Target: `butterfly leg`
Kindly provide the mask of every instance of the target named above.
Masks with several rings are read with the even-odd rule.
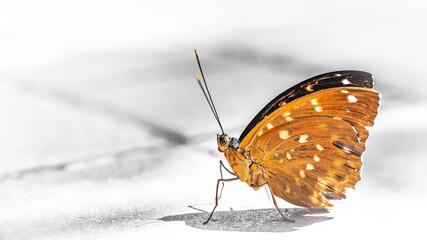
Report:
[[[209,218],[202,224],[207,224],[211,218],[215,210],[218,205],[218,201],[219,199],[218,194],[219,184],[225,182],[229,182],[237,180],[239,178],[235,177],[237,178],[225,179],[218,179],[217,183],[216,190],[215,205],[210,215],[209,214]]]
[[[271,201],[270,197],[268,193],[268,188],[267,190],[268,187],[265,188],[267,196],[269,200],[270,201]]]
[[[284,216],[284,215],[279,208],[273,193],[269,185],[267,183],[267,187],[269,188],[273,201],[274,204],[279,213],[284,220],[290,222],[295,222],[295,221]]]
[[[234,176],[236,176],[235,173],[234,173],[225,167],[225,166],[222,161],[221,159],[220,161],[220,168],[221,176],[222,178],[222,173],[221,166],[223,168],[229,173]]]
[[[225,166],[222,161],[223,160],[218,161],[220,162],[220,173],[221,179],[223,179],[222,168],[223,168],[229,173],[234,176],[236,176],[235,174],[225,167]],[[218,200],[219,199],[221,198],[224,186],[224,182],[222,182],[222,186]]]

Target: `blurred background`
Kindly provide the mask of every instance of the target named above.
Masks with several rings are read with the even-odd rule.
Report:
[[[424,151],[427,132],[425,121],[427,115],[425,65],[427,55],[426,6],[422,1],[268,1],[264,2],[240,1],[18,1],[0,2],[0,110],[0,239],[130,239],[145,236],[167,237],[172,234],[184,234],[189,237],[220,237],[231,234],[240,237],[257,237],[268,233],[273,238],[302,238],[322,234],[329,238],[377,236],[415,236],[422,231],[423,217],[427,212],[424,202],[427,195],[426,157]],[[265,217],[264,211],[249,212],[254,216],[230,229],[219,220],[206,227],[200,224],[208,215],[188,207],[188,204],[209,212],[213,206],[219,159],[225,159],[217,152],[216,135],[220,130],[194,78],[198,71],[193,49],[198,50],[207,80],[224,128],[231,135],[237,137],[261,108],[274,97],[300,81],[325,72],[350,69],[367,71],[375,75],[375,87],[381,94],[381,107],[365,153],[362,180],[354,190],[347,191],[348,199],[334,202],[335,207],[323,213],[324,218],[316,220],[307,213],[305,225],[283,225],[278,214]],[[222,214],[246,217],[246,210],[274,208],[263,190],[255,192],[244,183],[227,184],[217,212]],[[278,204],[284,208],[296,207],[281,200]],[[275,221],[272,228],[259,227],[268,225]]]

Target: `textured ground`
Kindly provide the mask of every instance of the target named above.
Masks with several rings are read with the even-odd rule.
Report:
[[[427,36],[421,30],[426,20],[420,3],[362,1],[355,6],[335,1],[321,5],[316,1],[255,5],[245,2],[210,2],[200,5],[199,1],[147,5],[133,1],[89,3],[77,1],[68,4],[44,1],[38,3],[17,1],[0,7],[0,107],[2,113],[0,127],[0,239],[138,239],[149,236],[159,238],[182,236],[193,238],[250,238],[305,239],[316,237],[335,239],[354,239],[380,237],[415,237],[423,232],[426,212],[427,182],[425,155],[427,105],[424,66]],[[296,223],[282,222],[263,189],[256,192],[240,181],[226,184],[219,208],[209,225],[202,225],[213,205],[215,185],[218,177],[218,160],[223,158],[216,150],[217,125],[194,79],[197,68],[193,53],[194,48],[198,49],[220,117],[229,135],[238,136],[248,122],[271,98],[300,81],[323,72],[345,69],[361,69],[375,74],[376,88],[382,95],[381,110],[371,134],[364,158],[362,180],[354,190],[348,190],[348,199],[334,202],[335,207],[328,209],[301,209],[280,200],[279,204]]]

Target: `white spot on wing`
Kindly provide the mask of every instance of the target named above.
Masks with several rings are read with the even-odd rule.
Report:
[[[317,112],[321,112],[322,111],[322,107],[318,106],[316,106],[315,109]]]
[[[312,99],[311,102],[312,105],[317,105],[317,103],[316,99]]]
[[[287,159],[290,160],[292,159],[292,157],[290,153],[288,151],[286,154]]]
[[[348,95],[348,97],[347,97],[350,103],[355,102],[357,102],[357,98],[356,97],[352,95]]]
[[[274,126],[270,123],[268,123],[267,126],[268,129],[270,129]]]
[[[358,132],[354,127],[353,125],[352,127],[353,131],[357,134],[358,134]]]
[[[345,86],[346,85],[350,84],[350,81],[347,79],[343,79],[342,82]]]
[[[289,132],[286,130],[282,130],[281,132],[280,130],[279,136],[280,138],[285,140],[285,139],[289,138]]]
[[[349,148],[345,147],[343,147],[342,150],[347,153],[351,153],[351,150]]]
[[[311,164],[306,164],[306,170],[310,171],[311,170],[315,169],[315,167]]]
[[[310,137],[306,134],[302,135],[301,135],[299,139],[299,142],[302,143],[306,143],[307,142],[307,138]]]
[[[342,93],[350,93],[346,90],[341,90]]]
[[[353,131],[357,134],[358,141],[360,144],[360,139],[358,131],[356,130],[354,126],[352,126]]]
[[[317,162],[321,159],[316,155],[314,155],[314,161]]]
[[[316,144],[316,148],[320,151],[323,151],[324,149],[320,144]]]
[[[304,179],[305,178],[305,174],[304,170],[300,170],[299,173],[301,178]]]

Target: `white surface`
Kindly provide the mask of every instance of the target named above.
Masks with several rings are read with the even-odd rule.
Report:
[[[427,196],[425,148],[427,106],[426,102],[425,63],[427,35],[423,30],[426,19],[424,1],[359,1],[354,3],[338,1],[289,1],[254,3],[246,1],[161,1],[148,4],[140,1],[71,1],[66,3],[54,1],[10,1],[0,3],[0,104],[3,113],[0,122],[0,239],[125,239],[185,237],[190,239],[201,238],[239,238],[305,239],[314,238],[343,239],[414,237],[423,236],[423,224],[427,209],[424,203]],[[309,223],[290,232],[287,223],[277,223],[279,215],[264,216],[264,209],[273,207],[263,189],[256,192],[241,182],[227,184],[216,215],[224,221],[215,221],[203,231],[194,221],[183,222],[185,217],[203,220],[206,216],[186,206],[191,205],[210,212],[218,171],[218,159],[223,158],[216,150],[215,134],[218,128],[194,80],[197,68],[193,53],[194,48],[198,49],[209,85],[225,129],[233,136],[238,136],[248,122],[271,98],[300,81],[323,72],[344,69],[361,69],[375,74],[376,87],[382,94],[381,110],[369,140],[361,180],[355,191],[348,191],[348,199],[337,202],[324,216],[332,219],[319,221],[313,216],[302,215]],[[247,228],[266,229],[260,222],[274,222],[274,231],[248,232]],[[236,223],[243,224],[234,231],[215,230]],[[278,204],[283,208],[294,208],[282,200]],[[165,221],[161,219],[183,219],[179,221]],[[253,215],[257,219],[241,220]]]

